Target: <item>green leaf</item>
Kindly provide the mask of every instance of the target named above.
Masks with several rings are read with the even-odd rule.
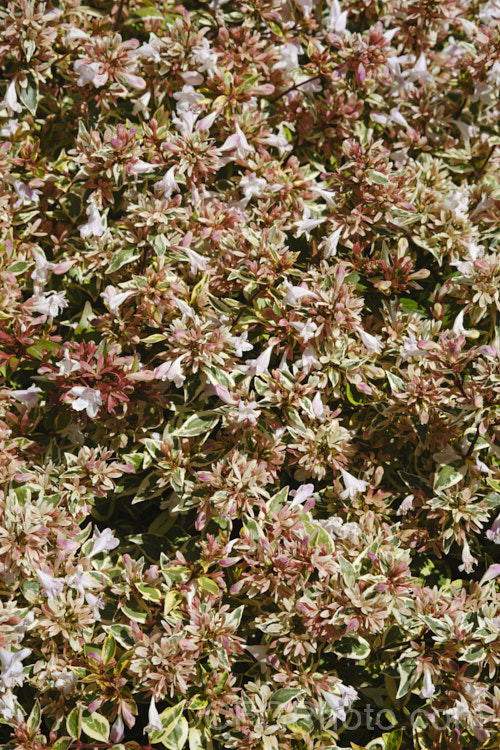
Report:
[[[27,720],[27,728],[30,734],[35,734],[40,726],[40,719],[41,717],[39,704],[35,703]]]
[[[33,261],[17,261],[8,266],[6,270],[11,273],[15,275],[19,275],[25,272],[29,268],[33,265]]]
[[[161,739],[161,743],[169,750],[181,750],[188,738],[189,730],[189,726],[185,717],[181,716],[169,734]]]
[[[463,467],[459,470],[450,465],[442,465],[435,475],[433,488],[435,492],[442,491],[455,485],[463,479],[466,471],[466,467]]]
[[[216,583],[210,578],[206,576],[202,576],[197,579],[198,584],[201,589],[206,591],[217,596],[220,592],[220,590]]]
[[[333,540],[330,535],[319,523],[312,521],[307,521],[302,524],[309,538],[309,545],[312,547],[319,547],[323,544],[331,555],[334,550]]]
[[[354,586],[356,581],[356,575],[355,570],[352,564],[342,556],[339,556],[339,560],[340,570],[342,577],[345,583],[349,586]]]
[[[105,641],[101,650],[101,656],[102,660],[105,665],[109,664],[115,656],[116,648],[116,643],[114,639],[112,634],[109,634]]]
[[[174,434],[181,437],[192,437],[208,433],[216,426],[220,419],[219,415],[215,415],[210,411],[201,413],[190,415],[178,430],[176,430]]]
[[[129,247],[131,248],[126,248],[116,251],[113,255],[110,263],[105,272],[107,274],[112,274],[124,266],[138,259],[141,253],[137,248]]]
[[[148,613],[141,609],[137,602],[133,600],[131,600],[130,604],[123,605],[122,610],[125,615],[130,619],[137,622],[143,623],[147,622],[149,616]]]
[[[413,658],[399,663],[398,665],[398,669],[400,676],[400,683],[396,697],[397,701],[406,695],[417,681],[416,670],[416,662]]]
[[[375,170],[368,170],[367,175],[371,181],[377,184],[382,185],[390,185],[390,179],[385,175]]]
[[[403,380],[398,376],[392,373],[393,372],[386,371],[386,376],[389,382],[389,385],[393,393],[400,393],[405,391],[405,385]]]
[[[36,341],[30,346],[26,350],[29,355],[37,359],[42,359],[45,353],[52,353],[59,348],[57,342],[43,340]]]
[[[166,708],[159,716],[162,726],[162,730],[153,730],[149,735],[150,743],[154,744],[160,742],[170,734],[180,720],[186,701],[187,700],[183,700],[175,706]]]
[[[82,726],[81,707],[78,706],[71,711],[66,720],[66,728],[70,736],[75,739],[79,739],[81,735]]]
[[[276,691],[272,696],[271,701],[271,705],[281,707],[288,703],[295,698],[299,697],[303,694],[303,690],[296,688],[281,688]]]
[[[53,745],[51,746],[51,750],[66,750],[70,747],[73,742],[73,738],[64,736],[57,739]]]
[[[115,639],[123,648],[128,649],[136,645],[137,641],[134,635],[134,630],[129,626],[120,624],[116,624],[110,626],[108,630],[112,633]]]
[[[473,644],[467,648],[460,658],[461,660],[465,661],[470,664],[481,662],[486,656],[486,652],[484,648],[481,644]]]
[[[268,507],[269,511],[277,514],[282,506],[286,503],[288,497],[289,487],[287,486],[283,488],[278,492],[274,495],[268,503]]]
[[[385,743],[385,747],[384,750],[399,750],[402,742],[403,734],[403,729],[398,729],[389,733],[383,733],[382,737]]]
[[[335,645],[334,652],[340,656],[351,659],[362,660],[367,658],[370,654],[371,648],[368,642],[363,637],[355,635],[345,635]]]
[[[26,76],[27,85],[24,87],[19,84],[19,98],[32,115],[35,117],[38,105],[38,86],[37,81],[33,73],[28,72]]]
[[[138,9],[134,11],[132,15],[139,18],[159,18],[163,19],[164,13],[160,9],[153,6],[147,6]]]
[[[103,716],[95,712],[90,715],[82,718],[82,730],[91,738],[98,741],[107,742],[109,737],[110,727],[108,720]]]
[[[143,583],[139,583],[136,587],[139,592],[141,593],[142,597],[148,601],[151,601],[155,603],[159,603],[161,601],[162,597],[161,593],[156,589]]]

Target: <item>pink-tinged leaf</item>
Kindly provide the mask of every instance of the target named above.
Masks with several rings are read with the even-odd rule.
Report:
[[[480,582],[482,584],[487,582],[495,578],[500,575],[500,564],[492,564],[487,570]]]

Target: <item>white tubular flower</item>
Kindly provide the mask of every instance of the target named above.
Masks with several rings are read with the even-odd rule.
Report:
[[[144,733],[151,733],[155,731],[161,731],[163,728],[155,703],[154,696],[152,696],[148,713],[148,723],[144,729]]]
[[[240,187],[243,191],[245,197],[248,201],[252,199],[252,197],[260,197],[268,182],[263,178],[259,178],[254,172],[241,178],[240,183]]]
[[[317,326],[315,322],[309,319],[305,322],[293,322],[292,325],[299,333],[299,337],[304,344],[310,340],[314,338],[317,331]]]
[[[221,152],[232,152],[231,157],[237,159],[244,160],[248,154],[253,151],[253,147],[249,145],[245,135],[237,123],[235,126],[235,133],[228,137],[220,148]]]
[[[0,680],[0,689],[4,690],[23,685],[24,678],[22,661],[31,653],[31,649],[25,647],[19,651],[15,652],[7,648],[0,648],[0,661],[1,665]]]
[[[39,386],[32,385],[27,389],[22,389],[18,390],[10,391],[10,395],[17,401],[21,403],[26,406],[28,410],[34,407],[38,404],[39,398],[39,394],[43,391]]]
[[[253,350],[253,345],[247,342],[248,335],[248,331],[243,331],[240,336],[234,337],[230,337],[228,341],[230,345],[234,347],[235,351],[235,355],[238,357],[242,357],[244,352]]]
[[[173,94],[173,98],[177,100],[176,111],[179,113],[196,110],[204,99],[204,95],[196,92],[192,85],[184,85],[181,91]]]
[[[22,112],[22,108],[18,101],[17,96],[15,81],[15,79],[13,79],[8,86],[3,100],[0,103],[0,109],[7,109],[10,115],[13,115],[14,112],[20,113]]]
[[[91,236],[100,237],[105,231],[101,216],[94,201],[91,200],[86,210],[88,221],[79,227],[81,237],[84,238]]]
[[[363,343],[369,355],[375,354],[379,354],[383,351],[384,346],[380,338],[372,335],[368,333],[362,329],[358,329]]]
[[[167,361],[161,364],[159,367],[155,368],[154,373],[155,377],[163,381],[168,380],[174,383],[177,388],[181,387],[185,379],[185,376],[182,369],[182,361],[186,355],[186,354],[180,356],[173,361]]]
[[[217,71],[217,61],[220,54],[213,51],[208,40],[204,37],[201,42],[201,44],[193,48],[192,52],[193,56],[193,60],[199,70],[207,74],[212,79]]]
[[[319,390],[312,400],[311,405],[314,416],[321,421],[324,421],[326,418],[327,412],[326,408],[323,403],[321,397]]]
[[[92,388],[80,386],[75,386],[69,391],[69,395],[74,399],[71,404],[72,408],[77,411],[86,411],[88,417],[93,418],[97,416],[100,406],[102,406],[102,398],[100,392],[97,390]]]
[[[355,499],[358,494],[365,492],[369,485],[366,481],[358,479],[344,469],[340,469],[344,484],[346,488],[340,495],[341,499]]]
[[[189,248],[182,248],[187,257],[189,261],[190,265],[190,274],[193,276],[197,275],[198,272],[206,270],[208,262],[206,258],[195,251]]]
[[[43,315],[47,316],[50,322],[56,317],[58,316],[62,309],[66,308],[68,304],[65,291],[57,292],[53,291],[46,294],[43,293],[34,298],[33,310]]]

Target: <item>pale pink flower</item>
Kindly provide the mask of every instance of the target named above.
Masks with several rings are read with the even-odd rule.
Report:
[[[344,33],[346,31],[347,17],[347,11],[342,11],[341,7],[338,0],[332,0],[329,14],[327,27],[328,31],[340,34]]]
[[[95,527],[94,534],[93,545],[90,554],[87,556],[90,558],[105,551],[109,551],[115,549],[119,544],[119,540],[113,537],[112,529],[106,528],[101,531]]]
[[[472,556],[469,545],[467,540],[465,540],[462,551],[462,565],[460,565],[458,569],[463,572],[468,573],[472,573],[474,567],[477,563],[477,559]]]
[[[238,423],[247,421],[251,424],[257,424],[258,418],[262,412],[257,407],[257,401],[252,401],[245,404],[243,401],[240,401],[238,405],[238,414],[237,421]]]
[[[307,287],[299,286],[294,286],[285,280],[284,284],[286,291],[286,293],[283,299],[283,304],[287,305],[296,306],[299,302],[299,301],[305,297],[309,297],[313,294]]]
[[[97,88],[102,86],[108,81],[108,76],[107,72],[101,73],[101,64],[96,62],[88,63],[80,59],[74,62],[74,70],[77,76],[77,85],[82,87],[91,83]]]
[[[268,370],[271,356],[274,346],[269,346],[256,358],[248,361],[243,368],[248,374],[253,376],[255,375],[268,374]]]
[[[413,509],[414,495],[410,494],[405,497],[401,503],[397,511],[398,516],[402,515],[406,515],[409,511]]]
[[[161,195],[166,199],[170,199],[172,194],[179,191],[179,186],[175,178],[175,168],[171,167],[163,177],[163,178],[154,184],[154,190]]]
[[[30,203],[39,203],[39,196],[42,194],[40,190],[30,188],[30,187],[17,178],[12,184],[15,191],[18,196],[18,200],[14,203],[14,209],[18,209],[27,202]]]
[[[59,592],[64,588],[64,580],[60,578],[55,578],[50,572],[46,572],[38,569],[36,572],[39,583],[45,594],[49,600],[55,598]]]
[[[120,292],[113,285],[108,285],[100,295],[104,300],[111,313],[115,315],[117,314],[119,308],[123,302],[131,296],[135,294],[135,290],[129,290]]]
[[[486,533],[487,538],[494,542],[496,544],[500,544],[500,515],[498,515],[491,527]]]
[[[435,687],[432,681],[431,671],[427,668],[424,668],[423,686],[420,695],[422,698],[427,699],[431,698],[435,692]]]
[[[299,506],[307,500],[313,495],[314,491],[314,485],[310,483],[299,486],[296,490],[295,490],[290,493],[293,498],[292,502],[289,505],[289,509]]]
[[[238,124],[236,122],[235,129],[235,133],[228,137],[220,148],[221,152],[233,152],[230,158],[234,158],[244,160],[248,154],[253,151],[253,147],[249,145],[245,135]]]
[[[155,377],[163,381],[168,380],[174,383],[177,388],[181,387],[185,379],[185,376],[182,369],[182,361],[187,355],[185,354],[180,356],[173,361],[166,361],[154,370]]]
[[[121,714],[117,716],[115,721],[111,727],[110,734],[110,741],[114,743],[120,743],[124,736],[125,730],[124,722]]]

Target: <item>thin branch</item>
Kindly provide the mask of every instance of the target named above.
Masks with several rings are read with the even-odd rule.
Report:
[[[322,78],[321,74],[318,74],[304,81],[295,84],[284,91],[274,98],[270,100],[272,104],[292,91],[298,89],[298,88],[307,84],[317,79],[321,79]]]
[[[117,14],[114,25],[114,29],[117,30],[119,27],[121,23],[124,4],[124,0],[120,0]]]

